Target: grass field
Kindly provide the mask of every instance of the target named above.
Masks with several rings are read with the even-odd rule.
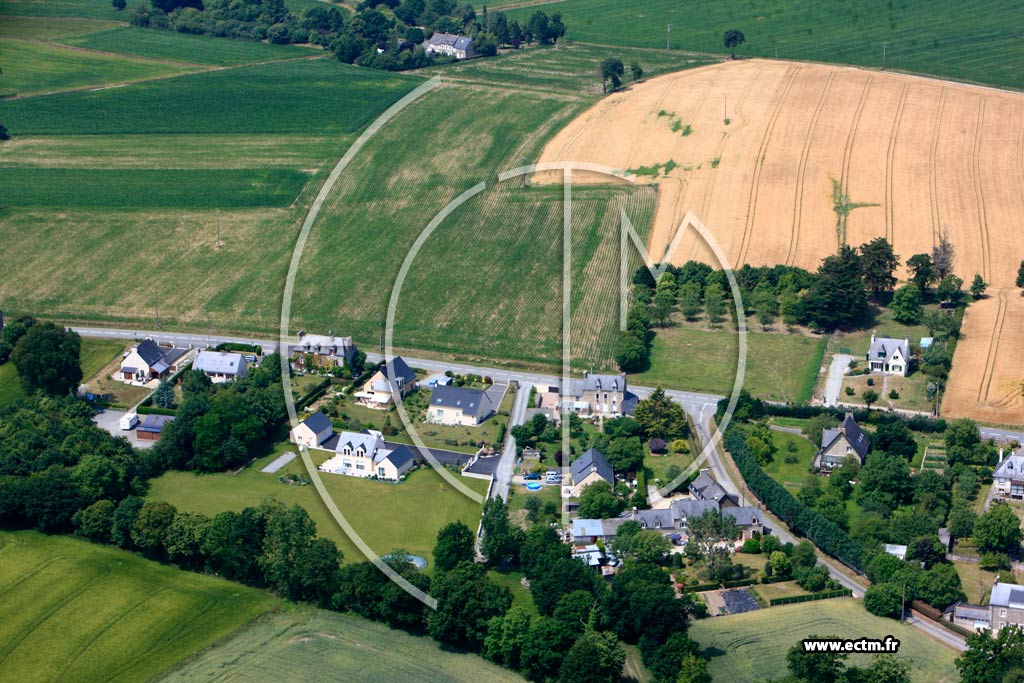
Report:
[[[713,392],[725,395],[731,393],[737,366],[738,336],[734,330],[704,331],[680,326],[657,330],[649,370],[633,376],[635,383],[651,385],[658,384],[685,389]],[[747,332],[748,348],[744,387],[754,395],[775,400],[787,401],[806,400],[817,376],[826,338],[815,339],[797,335]]]
[[[764,471],[770,476],[781,484],[786,485],[793,493],[797,488],[792,484],[802,484],[810,475],[809,468],[813,460],[816,449],[812,442],[798,435],[773,430],[771,433],[777,450],[771,462],[763,466]],[[791,452],[797,456],[797,463],[786,463],[784,458],[791,453],[789,444],[793,444],[795,451]]]
[[[166,60],[225,66],[284,59],[311,55],[317,53],[309,48],[199,35],[179,34],[174,32],[130,27],[120,27],[110,30],[63,40],[67,44],[94,50]]]
[[[627,4],[611,0],[563,0],[546,6],[542,4],[507,11],[508,17],[526,21],[535,10],[562,12],[570,40],[621,46],[665,48],[667,23],[672,25],[671,44],[674,49],[695,50],[727,54],[722,42],[723,31],[736,28],[744,32],[747,42],[737,50],[738,54],[789,59],[881,66],[883,41],[887,42],[887,67],[1017,88],[1024,86],[1024,76],[1018,66],[1024,57],[1024,48],[1016,37],[1024,27],[1024,16],[1015,0],[957,2],[953,0],[894,2],[883,6],[872,0],[809,3],[795,0],[746,0],[730,3],[701,0],[681,4],[670,0],[638,0]]]
[[[172,64],[85,51],[57,45],[4,38],[0,40],[0,59],[4,72],[0,84],[0,97],[60,91],[82,86],[98,86],[182,73],[194,68],[184,64]],[[8,121],[9,116],[3,116],[12,132],[21,132]]]
[[[328,671],[331,679],[363,683],[389,683],[393,681],[416,681],[426,683],[477,683],[484,681],[499,683],[522,682],[522,678],[477,656],[447,651],[430,638],[413,636],[352,615],[301,608],[269,615],[160,679],[162,683],[230,681],[289,681],[322,680]]]
[[[110,21],[126,22],[130,16],[125,12],[119,12],[109,3],[98,2],[94,0],[48,0],[44,3],[37,0],[0,0],[0,15],[7,15],[33,17],[104,19]]]
[[[882,638],[889,633],[901,641],[898,658],[910,663],[912,680],[916,683],[951,683],[960,679],[953,664],[955,653],[925,636],[910,626],[903,625],[893,620],[876,617],[866,612],[860,602],[852,599],[833,599],[801,604],[781,606],[737,615],[707,619],[695,622],[690,628],[690,635],[712,655],[709,670],[714,680],[754,681],[780,678],[786,675],[786,651],[801,639],[812,635],[852,638],[859,637]],[[850,664],[867,664],[871,655],[855,655],[848,660]]]
[[[4,16],[0,23],[0,38],[18,38],[24,40],[49,40],[108,30],[119,26],[114,22],[85,19],[68,19],[56,20],[52,18],[36,17],[20,17]],[[4,7],[5,3],[0,2],[0,7]]]
[[[482,507],[451,488],[431,468],[414,471],[403,484],[390,484],[339,475],[322,474],[322,479],[342,512],[365,541],[380,555],[399,547],[431,560],[437,532],[449,522],[460,520],[475,531],[479,522]],[[168,501],[180,509],[209,515],[256,505],[266,498],[275,497],[288,505],[298,504],[304,507],[316,523],[319,534],[335,541],[347,560],[362,560],[357,549],[333,520],[312,486],[291,486],[280,483],[277,477],[290,472],[305,476],[305,469],[298,458],[276,474],[266,474],[258,471],[283,452],[295,448],[289,444],[281,444],[271,454],[259,459],[237,475],[217,474],[199,476],[184,472],[170,472],[153,481],[147,498]],[[486,491],[487,481],[464,477],[463,482],[472,489],[482,494]],[[327,458],[325,453],[314,456],[314,462],[319,463]]]
[[[191,573],[154,563],[125,552],[68,537],[46,536],[33,532],[0,532],[0,675],[0,679],[12,681],[144,681],[229,634],[275,605],[276,601],[263,593],[209,576]]]

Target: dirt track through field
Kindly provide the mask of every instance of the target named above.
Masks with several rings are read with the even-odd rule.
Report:
[[[844,67],[757,60],[724,63],[656,78],[607,97],[562,130],[546,147],[540,161],[566,160],[595,162],[626,170],[675,162],[671,172],[639,177],[658,186],[659,198],[649,245],[653,254],[663,253],[687,211],[693,210],[715,236],[734,266],[788,263],[813,270],[842,241],[855,246],[880,235],[889,238],[904,261],[915,253],[928,252],[944,231],[956,246],[956,273],[968,283],[979,272],[990,283],[989,298],[970,306],[942,411],[999,422],[1024,421],[1024,401],[1018,389],[1024,374],[1024,301],[1013,283],[1023,252],[1018,234],[1024,218],[1024,95],[910,76]],[[710,251],[692,234],[686,234],[671,259],[678,264],[693,258],[714,262]],[[836,187],[848,209],[843,220],[837,215],[832,188]],[[682,134],[674,120],[690,125],[692,133]]]

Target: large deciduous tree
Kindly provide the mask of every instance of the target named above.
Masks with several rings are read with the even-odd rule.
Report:
[[[892,312],[895,321],[908,325],[915,325],[921,322],[924,312],[922,301],[921,291],[915,282],[910,282],[896,290],[889,307]]]
[[[735,29],[727,29],[723,35],[723,43],[725,48],[730,50],[731,58],[736,59],[735,49],[746,42],[745,36],[742,31]]]
[[[448,524],[438,532],[433,554],[435,565],[438,571],[448,571],[454,568],[462,561],[473,561],[475,552],[475,538],[473,533],[463,522],[459,521]]]
[[[39,323],[30,327],[18,341],[10,358],[18,370],[20,383],[26,392],[42,391],[54,395],[64,395],[76,389],[82,380],[82,372],[80,366],[81,339],[77,333],[50,323]]]

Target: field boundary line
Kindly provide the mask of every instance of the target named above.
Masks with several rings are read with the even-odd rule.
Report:
[[[1020,115],[1020,121],[1018,125],[1018,151],[1016,167],[1019,188],[1021,196],[1022,204],[1024,204],[1024,103],[1019,107]]]
[[[789,247],[785,263],[791,266],[795,260],[798,248],[802,216],[802,209],[806,170],[814,134],[820,115],[828,96],[836,74],[834,70],[829,73],[809,123],[799,161],[794,192],[794,203]]]
[[[982,257],[982,275],[986,281],[991,281],[991,248],[984,194],[981,175],[982,171],[981,164],[981,156],[982,136],[986,107],[986,97],[980,97],[979,101],[972,161],[972,184],[976,196],[981,243]]]
[[[771,134],[795,77],[800,71],[801,67],[791,66],[787,69],[784,82],[780,84],[779,97],[773,112],[768,121],[756,156],[754,171],[748,196],[748,202],[743,235],[742,235],[737,259],[734,265],[738,267],[744,264],[753,228],[753,222],[756,212],[759,183],[767,148]]]
[[[933,248],[937,243],[937,239],[942,233],[938,197],[936,160],[942,120],[947,94],[947,88],[942,86],[938,104],[935,111],[934,123],[932,131],[932,136],[929,148],[928,170],[929,174],[929,187],[930,207],[932,215],[932,234]]]
[[[894,171],[896,147],[910,84],[906,83],[901,89],[891,130],[887,153],[885,187],[885,201],[886,235],[888,240],[893,243],[895,232],[894,190]]]
[[[994,376],[994,368],[1004,324],[1007,306],[1005,290],[1001,289],[998,294],[999,301],[991,338],[978,394],[978,404],[987,404],[992,380]]]

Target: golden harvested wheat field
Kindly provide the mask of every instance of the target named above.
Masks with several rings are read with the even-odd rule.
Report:
[[[722,63],[653,79],[608,97],[573,121],[548,144],[540,161],[586,161],[635,172],[640,181],[656,182],[660,194],[649,246],[653,255],[663,253],[683,217],[692,210],[713,234],[734,266],[784,263],[812,269],[843,240],[855,246],[877,236],[887,236],[903,259],[932,249],[937,234],[945,230],[956,247],[956,272],[968,282],[978,272],[990,283],[990,299],[970,305],[942,412],[998,422],[1024,422],[1024,401],[1018,393],[1024,369],[1024,302],[1013,283],[1024,249],[1024,94],[849,67],[755,60]],[[690,230],[670,259],[677,264],[694,257],[714,264],[713,256]],[[842,223],[836,209],[836,192],[848,209]],[[600,178],[574,173],[575,183],[600,182]],[[657,179],[649,175],[654,164],[662,164]]]

